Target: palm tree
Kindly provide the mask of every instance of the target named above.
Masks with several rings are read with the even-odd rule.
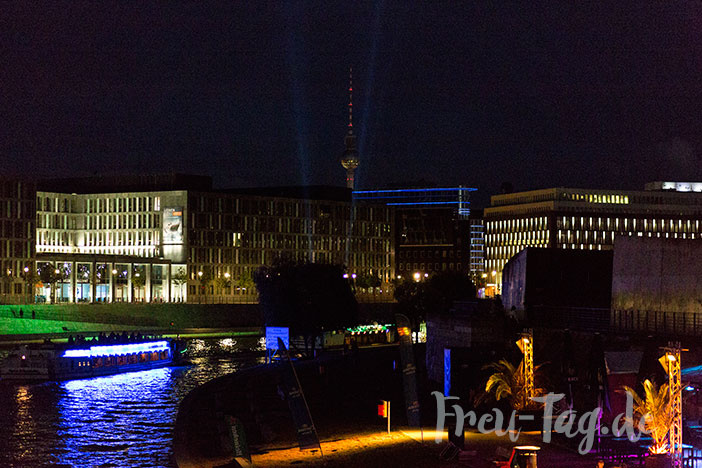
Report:
[[[654,383],[648,379],[643,382],[644,393],[641,397],[631,388],[627,386],[622,386],[623,390],[631,395],[633,399],[633,410],[636,417],[644,420],[644,428],[651,436],[654,442],[648,449],[654,454],[663,454],[668,453],[670,448],[668,438],[669,430],[673,422],[674,414],[670,400],[668,385],[664,384],[659,387]],[[638,423],[630,421],[636,428]]]
[[[523,361],[516,367],[506,360],[501,360],[487,365],[482,369],[491,369],[495,371],[487,380],[484,395],[479,399],[481,400],[488,395],[494,394],[495,399],[499,401],[506,398],[514,410],[519,411],[538,408],[540,404],[528,398],[526,394],[526,384],[523,369]],[[540,396],[546,393],[543,388],[534,388],[534,396]],[[541,365],[534,366],[534,373],[538,371]]]

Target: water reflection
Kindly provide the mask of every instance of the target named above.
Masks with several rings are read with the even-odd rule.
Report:
[[[260,362],[260,358],[242,351],[252,351],[258,347],[258,337],[217,340],[192,340],[188,345],[189,365],[63,382],[31,385],[0,385],[0,426],[7,437],[0,438],[0,467],[68,466],[83,467],[91,466],[110,467],[171,467],[171,441],[178,403],[192,388],[214,378]]]

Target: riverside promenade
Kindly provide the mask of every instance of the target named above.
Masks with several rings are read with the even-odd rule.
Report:
[[[100,332],[106,333],[128,331],[148,332],[164,335],[196,336],[200,337],[224,335],[228,336],[232,330],[260,335],[262,319],[259,304],[184,304],[174,303],[128,304],[114,303],[116,304],[56,304],[0,305],[0,344],[23,343],[48,339],[59,341],[64,340],[70,335],[95,335]]]
[[[280,385],[284,363],[261,366],[222,377],[197,388],[184,398],[179,408],[174,435],[174,458],[179,468],[235,467],[239,466],[233,459],[233,442],[227,420],[236,417],[244,426],[254,466],[261,467],[301,466],[308,467],[386,467],[390,466],[415,467],[493,467],[499,453],[510,452],[514,445],[537,445],[542,447],[539,462],[539,468],[588,468],[597,466],[593,456],[582,456],[573,450],[562,446],[544,444],[539,434],[522,434],[517,444],[504,437],[466,432],[465,453],[453,460],[445,461],[438,457],[447,444],[447,434],[443,431],[439,445],[435,441],[435,404],[431,407],[432,398],[425,398],[423,410],[423,432],[406,426],[398,348],[393,346],[363,348],[355,355],[332,352],[312,360],[296,362],[296,369],[320,439],[322,451],[298,449],[294,424]],[[392,401],[391,434],[386,433],[386,420],[377,417],[377,405],[381,399]],[[420,384],[420,395],[430,395],[429,389]]]

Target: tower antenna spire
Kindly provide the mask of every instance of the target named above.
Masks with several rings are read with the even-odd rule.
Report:
[[[353,80],[352,67],[349,67],[349,101],[348,105],[349,119],[348,128],[351,133],[353,129]]]
[[[348,127],[347,134],[345,138],[345,150],[341,159],[341,164],[346,171],[346,186],[353,190],[355,187],[355,175],[354,173],[360,162],[356,145],[356,137],[353,132],[353,80],[352,67],[349,67],[349,86],[348,90],[349,94],[348,111]]]

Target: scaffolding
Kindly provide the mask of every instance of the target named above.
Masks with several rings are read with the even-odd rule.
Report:
[[[530,398],[534,396],[534,370],[533,347],[533,333],[532,329],[525,329],[520,338],[517,342],[517,344],[524,356],[523,361],[522,369],[525,388],[525,397],[527,404],[530,400]]]
[[[682,429],[682,394],[681,371],[681,346],[680,342],[670,342],[667,347],[663,349],[665,355],[661,358],[661,362],[668,373],[669,396],[671,409],[673,413],[673,420],[668,434],[670,455],[672,459],[672,466],[675,468],[682,468],[683,464],[682,456],[683,454]]]

